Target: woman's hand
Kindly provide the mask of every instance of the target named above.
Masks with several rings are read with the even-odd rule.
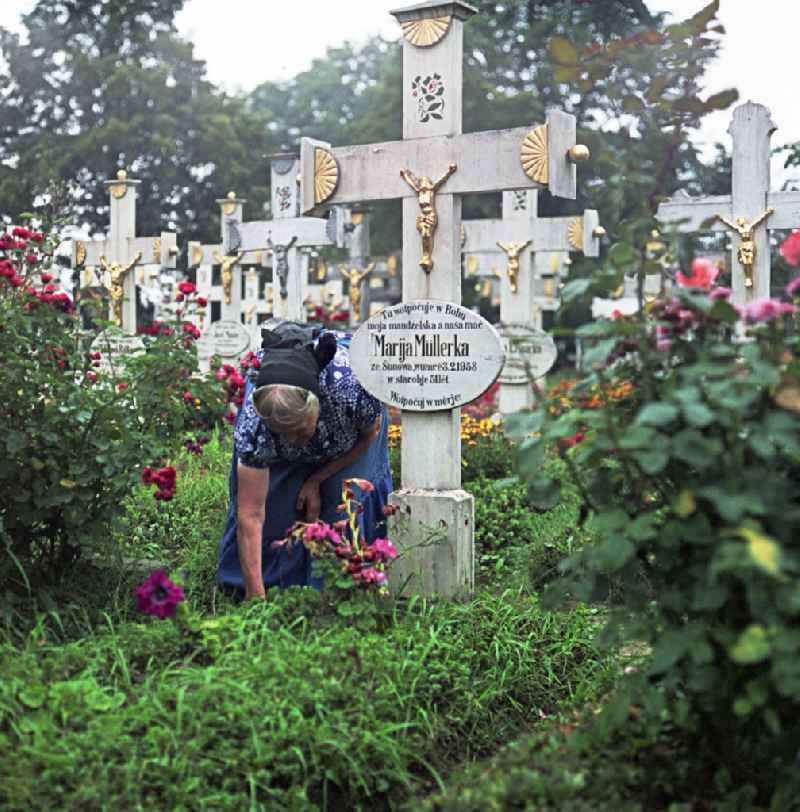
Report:
[[[296,507],[299,512],[305,512],[305,521],[310,522],[314,522],[318,520],[321,512],[321,504],[320,485],[318,481],[313,478],[308,478],[300,490],[297,498]]]

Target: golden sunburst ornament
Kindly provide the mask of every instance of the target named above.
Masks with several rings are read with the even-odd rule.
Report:
[[[429,47],[438,43],[445,35],[450,27],[451,15],[427,19],[402,22],[401,27],[403,35],[408,42],[417,47]]]
[[[331,197],[335,190],[339,179],[339,170],[337,162],[331,153],[323,148],[316,147],[314,157],[314,182],[315,204],[322,204]]]
[[[128,188],[127,179],[127,173],[124,169],[117,172],[117,180],[120,182],[114,184],[109,187],[112,196],[116,199],[121,199],[125,197]]]
[[[549,183],[549,163],[548,132],[547,125],[542,125],[530,131],[523,141],[521,147],[520,155],[522,166],[527,176],[534,182],[545,185]]]
[[[583,218],[576,218],[569,223],[568,230],[568,240],[570,247],[577,251],[583,251]]]

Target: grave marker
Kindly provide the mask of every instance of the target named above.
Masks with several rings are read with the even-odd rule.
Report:
[[[165,267],[175,268],[175,260],[177,252],[176,235],[171,232],[162,232],[160,237],[136,237],[136,217],[137,187],[141,181],[129,179],[125,171],[120,169],[115,180],[105,182],[110,198],[110,230],[106,239],[89,241],[75,240],[73,244],[73,267],[82,269],[81,287],[89,287],[96,278],[94,268],[101,266],[102,276],[96,280],[109,291],[111,299],[109,318],[127,334],[136,333],[136,282],[133,269],[142,264],[155,264]]]
[[[732,234],[732,302],[741,305],[756,299],[770,296],[770,259],[769,230],[800,228],[800,192],[771,192],[770,187],[770,138],[776,128],[767,107],[749,102],[736,108],[728,131],[733,139],[732,195],[693,199],[683,191],[659,206],[657,217],[662,224],[684,234],[705,231],[727,231]]]
[[[458,0],[451,2],[429,2],[392,12],[403,30],[403,141],[333,148],[327,143],[305,138],[301,141],[301,208],[308,213],[322,206],[401,198],[403,202],[403,301],[411,305],[418,300],[434,300],[461,306],[461,195],[472,193],[546,187],[556,195],[574,198],[576,191],[575,161],[586,159],[589,152],[576,145],[575,117],[551,110],[544,125],[462,135],[462,94],[463,24],[476,10]],[[461,489],[460,417],[458,408],[446,407],[434,412],[403,410],[402,489],[392,494],[405,519],[392,529],[400,549],[409,551],[393,570],[397,584],[411,576],[410,588],[423,593],[450,596],[469,594],[474,586],[473,498]],[[436,545],[412,549],[428,527],[440,528],[443,537]]]

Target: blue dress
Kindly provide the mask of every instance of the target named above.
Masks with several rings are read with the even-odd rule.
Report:
[[[308,477],[324,464],[345,454],[353,447],[361,431],[381,417],[381,430],[364,455],[324,482],[320,487],[322,520],[330,524],[346,517],[336,511],[341,502],[342,480],[354,477],[366,479],[376,487],[370,494],[357,494],[365,510],[360,516],[362,538],[371,541],[385,533],[383,510],[392,487],[388,455],[388,419],[385,406],[363,389],[353,374],[349,360],[350,333],[336,332],[337,354],[320,374],[320,415],[315,433],[303,447],[293,447],[269,431],[255,412],[252,401],[253,382],[247,381],[244,402],[235,423],[233,456],[229,482],[229,509],[224,532],[219,548],[217,581],[220,585],[235,592],[245,589],[238,556],[237,533],[237,466],[239,462],[248,467],[269,468],[269,488],[262,539],[262,570],[265,587],[307,585],[321,588],[321,581],[311,574],[311,557],[304,547],[271,549],[271,543],[286,537],[288,529],[301,518],[295,507],[298,493]]]

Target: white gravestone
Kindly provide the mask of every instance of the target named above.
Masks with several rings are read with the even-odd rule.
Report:
[[[383,402],[404,410],[430,412],[460,407],[480,397],[497,379],[504,362],[503,344],[497,332],[488,321],[463,306],[434,300],[417,300],[385,308],[362,325],[353,337],[351,352],[353,368],[360,383],[372,394]]]
[[[432,300],[461,304],[461,196],[466,194],[546,187],[556,196],[576,197],[576,161],[587,159],[588,151],[576,144],[575,117],[551,110],[544,125],[462,135],[462,102],[463,24],[476,10],[459,0],[452,2],[428,2],[392,12],[403,31],[403,141],[332,148],[328,143],[301,138],[301,209],[308,214],[322,207],[391,199],[403,199],[403,301]],[[458,408],[432,412],[403,411],[402,487],[391,496],[400,506],[404,520],[393,525],[392,532],[403,557],[393,568],[393,582],[425,595],[467,596],[474,587],[473,498],[461,489],[460,414]],[[436,545],[421,550],[417,544],[428,526],[439,528],[442,536]]]
[[[733,138],[732,195],[693,199],[683,191],[659,206],[657,217],[662,224],[683,233],[707,231],[726,231],[732,235],[732,302],[741,305],[756,299],[770,296],[770,259],[769,230],[800,228],[800,192],[771,192],[770,187],[770,138],[776,128],[767,107],[749,102],[736,108],[728,131]]]
[[[110,230],[106,239],[89,241],[75,240],[73,244],[73,266],[81,270],[80,287],[93,287],[95,281],[110,291],[111,299],[108,317],[127,334],[136,333],[136,280],[133,270],[140,265],[155,264],[163,268],[174,268],[177,252],[176,235],[171,232],[162,232],[160,236],[136,238],[136,219],[137,187],[141,181],[129,179],[125,171],[120,169],[116,179],[105,183],[109,192],[110,206]]]
[[[100,353],[101,357],[97,369],[99,373],[111,374],[118,376],[124,372],[125,360],[133,355],[145,350],[144,341],[138,336],[125,333],[118,329],[108,328],[96,336],[92,342],[90,352],[95,353]]]
[[[501,386],[524,386],[530,389],[530,381],[543,378],[552,367],[558,357],[555,343],[550,335],[527,324],[517,324],[509,323],[500,325],[499,330],[506,356],[505,363],[498,379]]]

